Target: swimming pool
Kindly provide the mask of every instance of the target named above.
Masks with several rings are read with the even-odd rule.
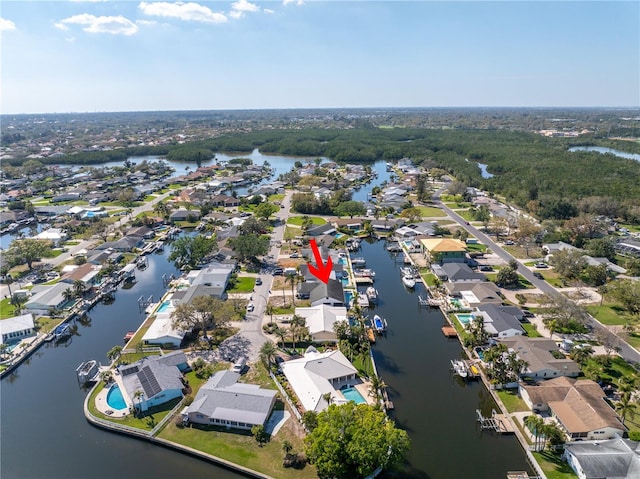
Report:
[[[109,389],[106,400],[109,407],[115,410],[121,410],[127,408],[126,402],[125,402],[121,392],[118,385],[114,385]]]
[[[342,265],[347,265],[348,263],[347,264],[347,259],[344,257],[340,257],[339,259],[339,263],[344,264]]]
[[[471,322],[476,318],[473,314],[455,314],[456,317],[461,324],[465,326]]]
[[[349,305],[353,297],[353,293],[350,291],[344,291],[345,301],[346,304]]]
[[[365,404],[367,403],[358,390],[353,387],[348,387],[346,388],[342,388],[340,391],[347,400],[354,402],[357,404]]]
[[[164,312],[171,307],[171,301],[169,300],[165,300],[159,307],[156,311],[156,313],[160,313]]]

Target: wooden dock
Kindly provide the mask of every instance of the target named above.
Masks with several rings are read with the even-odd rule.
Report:
[[[512,434],[515,432],[512,426],[511,422],[507,416],[503,414],[499,414],[493,409],[491,417],[484,417],[479,409],[477,409],[476,412],[478,419],[477,419],[480,424],[482,429],[490,429],[502,434]]]
[[[448,338],[453,338],[457,337],[457,333],[454,327],[445,325],[441,329],[444,335]]]

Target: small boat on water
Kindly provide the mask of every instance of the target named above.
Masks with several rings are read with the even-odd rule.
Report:
[[[403,275],[402,277],[402,281],[405,287],[412,289],[415,287],[416,282],[413,276]]]
[[[375,343],[376,341],[375,334],[372,328],[367,328],[366,331],[368,339],[370,342],[371,343]]]
[[[362,268],[358,269],[354,269],[354,276],[359,277],[363,277],[374,278],[376,274],[374,270],[366,268]]]
[[[357,257],[359,258],[353,258],[351,261],[351,262],[354,267],[361,266],[365,266],[366,264],[366,259],[361,257]]]
[[[374,304],[378,302],[378,292],[373,286],[369,286],[366,290],[366,295],[367,297],[369,302]]]
[[[65,323],[63,323],[56,327],[53,332],[53,339],[57,341],[59,341],[71,335],[71,328],[69,324]]]
[[[388,244],[386,248],[388,252],[398,252],[402,251],[402,249],[399,243],[397,242],[392,242]]]
[[[371,322],[374,329],[379,333],[386,331],[387,325],[386,319],[381,318],[380,316],[376,314],[373,318]]]
[[[464,361],[460,360],[451,360],[451,362],[453,369],[455,373],[456,374],[463,378],[465,378],[468,376],[468,372],[467,367]]]
[[[366,295],[364,294],[359,294],[357,298],[357,305],[361,308],[368,308],[369,306],[369,301]]]

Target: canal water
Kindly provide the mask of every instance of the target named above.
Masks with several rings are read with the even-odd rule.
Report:
[[[112,478],[144,478],[213,477],[223,479],[236,479],[242,476],[197,459],[142,441],[99,429],[88,424],[83,414],[83,404],[87,391],[79,388],[74,369],[84,360],[95,359],[107,364],[106,352],[116,345],[123,345],[123,337],[127,331],[136,329],[145,317],[139,310],[136,299],[153,295],[155,302],[163,295],[162,274],[178,274],[166,258],[170,252],[168,247],[163,255],[149,255],[149,268],[143,271],[136,270],[137,282],[131,289],[118,289],[115,302],[109,305],[98,304],[90,313],[87,321],[76,320],[72,325],[75,333],[68,342],[61,344],[47,343],[13,373],[2,380],[0,387],[0,422],[1,428],[0,475],[3,479]]]
[[[388,386],[389,399],[394,403],[395,409],[391,416],[407,431],[412,441],[408,463],[403,470],[395,474],[385,474],[386,478],[413,478],[446,479],[455,478],[504,479],[508,470],[529,470],[523,450],[514,436],[500,436],[493,432],[481,431],[476,421],[476,408],[488,416],[496,405],[482,382],[466,382],[452,375],[450,360],[464,357],[458,339],[446,339],[441,331],[444,319],[439,309],[419,308],[418,295],[425,297],[424,285],[417,283],[415,291],[407,290],[402,284],[400,271],[402,255],[396,263],[393,254],[386,251],[384,241],[369,243],[363,242],[363,250],[358,255],[366,258],[367,266],[376,271],[375,286],[378,291],[378,305],[368,314],[378,314],[388,321],[388,332],[372,347],[379,374]]]

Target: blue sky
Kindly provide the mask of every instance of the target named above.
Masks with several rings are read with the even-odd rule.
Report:
[[[4,113],[80,112],[105,111],[356,107],[569,106],[640,106],[640,1],[499,2],[425,1],[234,1],[153,2],[149,1],[3,1],[0,5],[1,30],[0,111]]]

